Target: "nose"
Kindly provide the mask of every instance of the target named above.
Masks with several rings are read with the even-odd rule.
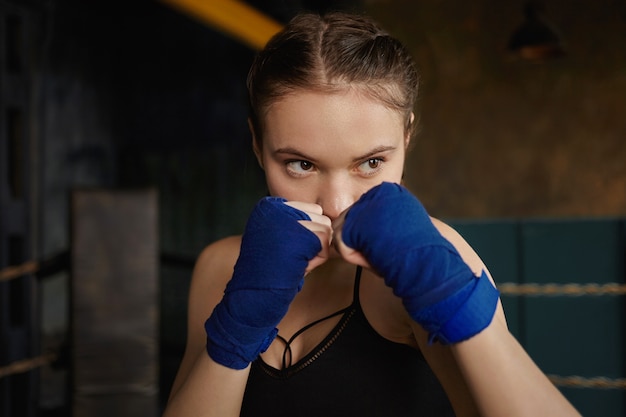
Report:
[[[323,214],[333,220],[338,217],[341,213],[355,202],[359,196],[356,189],[349,180],[343,179],[329,179],[319,184],[316,203],[321,206],[323,210]]]

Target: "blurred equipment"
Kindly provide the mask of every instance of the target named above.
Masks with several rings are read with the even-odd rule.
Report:
[[[72,194],[72,269],[70,314],[71,326],[71,356],[72,411],[74,417],[123,416],[158,416],[159,361],[158,262],[157,192],[153,190],[124,191],[83,190]]]
[[[266,43],[283,25],[241,1],[233,0],[214,0],[210,1],[198,0],[160,0],[165,3],[194,18],[240,40],[247,45],[254,49],[261,49]]]
[[[544,8],[542,4],[538,2],[528,2],[525,6],[524,10],[525,20],[521,26],[515,30],[509,40],[508,47],[511,52],[516,56],[522,59],[529,60],[542,60],[557,57],[564,55],[564,50],[561,38],[552,24],[543,16]]]

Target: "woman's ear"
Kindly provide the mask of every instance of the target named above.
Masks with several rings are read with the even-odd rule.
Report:
[[[250,118],[248,118],[248,126],[251,133],[253,151],[256,157],[258,163],[262,170],[263,169],[264,169],[262,157],[262,151],[261,146],[255,132],[254,124]]]
[[[407,131],[405,137],[405,151],[409,147],[413,134],[412,134],[414,130],[413,126],[412,126],[415,121],[415,113],[411,112]]]

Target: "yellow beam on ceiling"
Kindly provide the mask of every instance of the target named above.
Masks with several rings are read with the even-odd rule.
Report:
[[[282,28],[281,24],[243,2],[235,0],[160,0],[174,8],[239,40],[253,49],[261,49],[273,35]]]

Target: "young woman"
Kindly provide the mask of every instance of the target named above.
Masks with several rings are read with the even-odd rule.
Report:
[[[265,173],[270,196],[256,204],[242,236],[227,238],[208,246],[197,260],[190,291],[187,347],[165,411],[165,416],[474,416],[573,416],[578,414],[534,364],[507,329],[498,294],[482,261],[458,234],[442,222],[429,217],[417,199],[401,186],[405,157],[416,123],[413,111],[418,85],[418,74],[406,48],[365,17],[334,13],[322,17],[306,13],[295,18],[261,50],[251,69],[248,81],[251,107],[250,124],[255,154]]]

